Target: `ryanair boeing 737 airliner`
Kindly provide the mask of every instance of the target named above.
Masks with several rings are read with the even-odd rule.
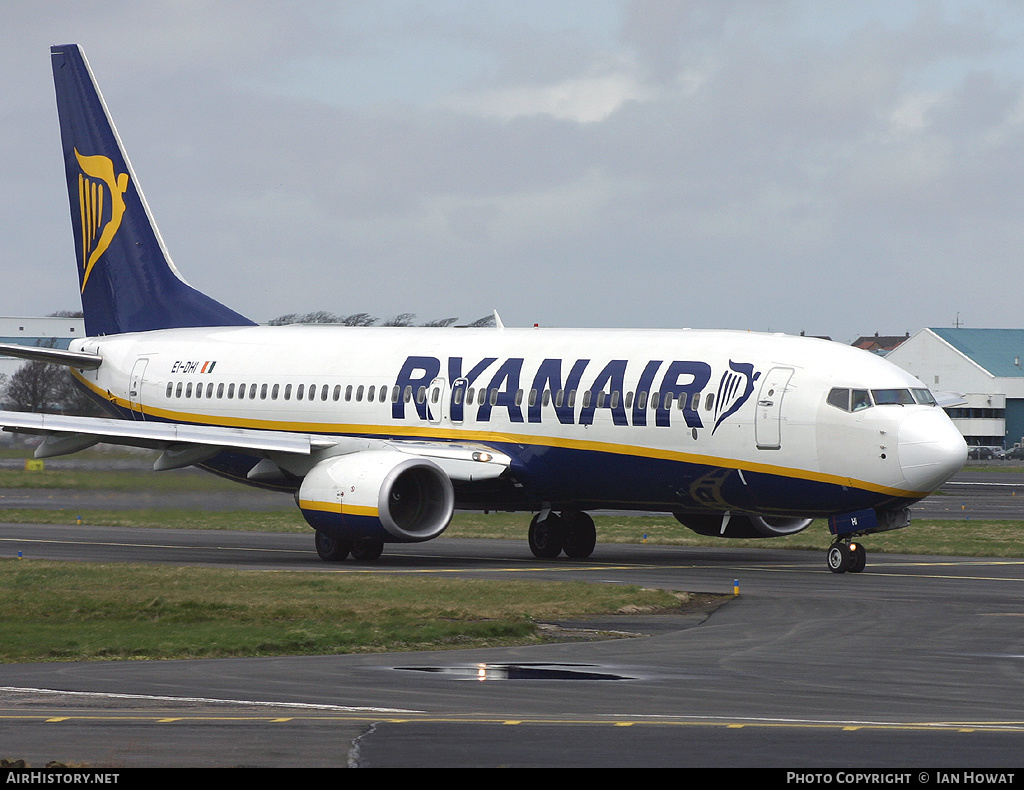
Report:
[[[865,551],[853,537],[908,525],[910,505],[939,488],[966,460],[966,444],[924,384],[893,365],[867,352],[819,339],[734,331],[471,328],[362,328],[335,326],[260,326],[185,284],[167,254],[84,55],[76,44],[51,49],[51,53],[87,337],[73,341],[69,351],[3,346],[4,353],[66,365],[79,385],[112,412],[112,419],[0,412],[0,426],[43,436],[38,458],[70,453],[103,442],[158,449],[157,470],[193,465],[256,486],[292,492],[324,560],[376,559],[387,542],[429,541],[446,530],[455,508],[533,512],[528,543],[536,557],[589,557],[596,544],[592,509],[666,511],[698,533],[729,538],[763,538],[795,533],[825,516],[836,539],[827,556],[832,571],[862,571]]]

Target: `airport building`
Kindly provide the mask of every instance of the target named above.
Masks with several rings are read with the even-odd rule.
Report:
[[[85,336],[84,319],[79,317],[0,317],[0,342],[33,346],[49,346],[63,349],[67,349],[72,339]],[[9,377],[24,364],[25,360],[0,355],[0,375]]]
[[[971,446],[989,446],[1009,449],[1024,442],[1024,329],[925,328],[919,331],[886,355],[887,359],[917,377],[934,392],[954,392],[964,396],[966,404],[945,409]]]
[[[911,337],[908,331],[905,335],[889,336],[882,336],[877,332],[872,336],[861,336],[850,345],[870,352],[885,356]]]

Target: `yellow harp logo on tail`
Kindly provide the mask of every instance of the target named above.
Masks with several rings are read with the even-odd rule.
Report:
[[[102,155],[84,156],[74,149],[81,171],[79,175],[79,190],[83,259],[82,293],[84,291],[92,268],[108,247],[120,226],[125,210],[124,194],[127,189],[129,178],[127,173],[116,175],[111,159]],[[109,200],[109,210],[104,203]]]

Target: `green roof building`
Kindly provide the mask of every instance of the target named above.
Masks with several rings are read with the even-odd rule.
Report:
[[[954,392],[964,396],[966,404],[946,410],[970,445],[1008,448],[1024,443],[1024,329],[926,328],[913,335],[888,354],[887,359],[920,379],[934,392]]]

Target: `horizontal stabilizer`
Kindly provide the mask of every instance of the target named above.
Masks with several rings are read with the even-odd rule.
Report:
[[[72,367],[82,370],[90,370],[97,369],[102,361],[102,357],[96,354],[43,347],[0,343],[0,356],[6,356],[35,361],[40,361]]]

